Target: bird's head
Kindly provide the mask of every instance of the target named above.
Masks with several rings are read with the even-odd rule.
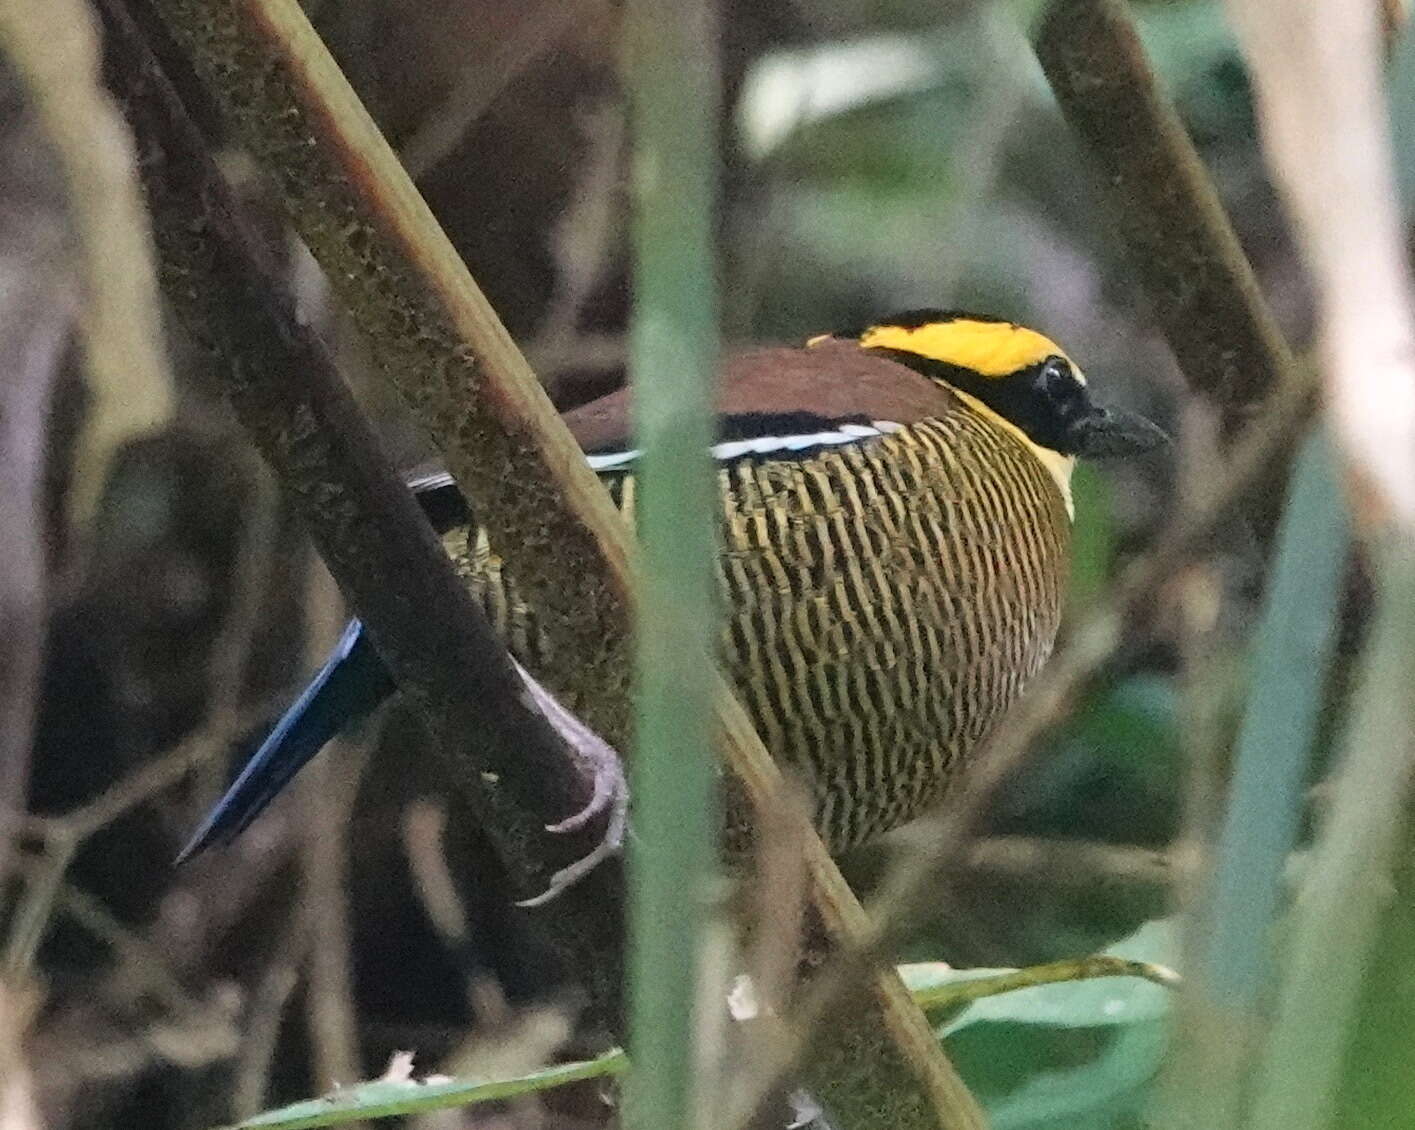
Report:
[[[1059,346],[1040,333],[1005,320],[953,311],[917,310],[892,316],[857,332],[835,336],[855,338],[862,347],[879,352],[948,387],[1018,430],[1033,447],[1068,459],[1135,455],[1155,448],[1168,441],[1165,432],[1142,416],[1128,410],[1098,406],[1093,400],[1083,374]]]

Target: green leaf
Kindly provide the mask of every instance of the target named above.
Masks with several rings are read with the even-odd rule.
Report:
[[[1164,1053],[1170,1001],[1168,990],[1137,977],[1109,978],[1040,985],[974,1001],[939,1028],[967,1084],[985,1105],[992,1130],[1132,1130]],[[1102,956],[1114,963],[1141,962],[1159,965],[1170,961],[1178,949],[1175,925],[1168,920],[1151,921]],[[1037,974],[1037,970],[950,970],[936,964],[904,968],[905,981],[926,999],[938,1000],[948,985],[973,986],[983,980],[1017,974]]]
[[[616,1050],[594,1060],[558,1065],[515,1078],[494,1080],[451,1079],[430,1081],[404,1080],[377,1080],[338,1090],[326,1097],[304,1101],[263,1113],[236,1125],[229,1130],[297,1130],[304,1127],[330,1126],[366,1119],[405,1115],[514,1097],[588,1079],[621,1074],[628,1067],[624,1052]]]

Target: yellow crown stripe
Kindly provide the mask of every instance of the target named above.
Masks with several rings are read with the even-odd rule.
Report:
[[[872,327],[861,336],[860,343],[866,347],[896,349],[911,352],[930,359],[967,368],[987,378],[1004,377],[1052,356],[1066,356],[1053,341],[1036,331],[1010,323],[958,319],[953,321],[929,323],[914,328],[886,325]]]

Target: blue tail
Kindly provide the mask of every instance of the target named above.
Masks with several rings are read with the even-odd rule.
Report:
[[[218,804],[211,811],[175,860],[179,865],[214,843],[227,843],[245,829],[300,769],[336,735],[371,714],[395,689],[393,681],[364,632],[360,620],[351,620],[330,659],[270,732]]]

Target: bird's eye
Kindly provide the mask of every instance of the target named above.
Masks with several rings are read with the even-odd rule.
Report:
[[[1061,399],[1066,398],[1075,387],[1075,380],[1069,363],[1065,358],[1053,356],[1043,363],[1039,377],[1038,383],[1042,392],[1049,397]]]

